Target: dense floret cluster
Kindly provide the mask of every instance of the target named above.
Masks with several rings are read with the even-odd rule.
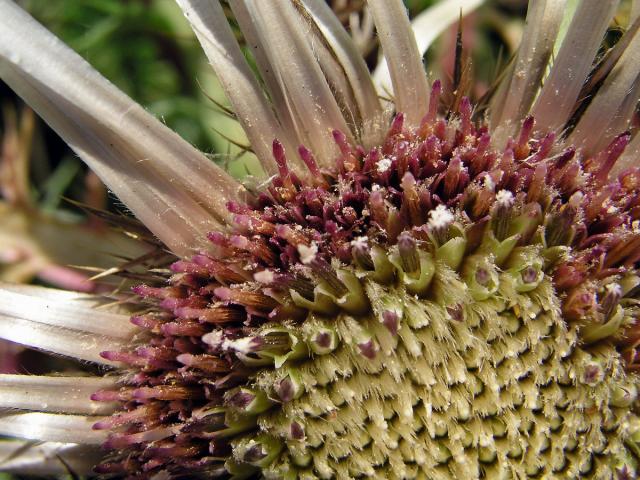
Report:
[[[320,170],[312,152],[301,146],[297,153],[309,171],[291,171],[283,148],[276,140],[273,150],[280,172],[251,204],[229,203],[234,218],[233,231],[211,233],[212,250],[172,264],[167,284],[136,286],[143,310],[131,320],[142,329],[134,349],[103,354],[127,367],[119,389],[96,392],[95,400],[123,402],[123,410],[94,427],[113,430],[106,447],[119,452],[99,467],[102,472],[146,478],[163,471],[176,475],[233,475],[237,478],[422,478],[427,479],[548,477],[631,478],[637,468],[632,457],[640,431],[636,408],[639,279],[636,269],[640,256],[640,169],[623,171],[612,181],[609,174],[630,137],[621,134],[603,151],[587,159],[554,135],[536,132],[533,118],[525,119],[519,136],[498,149],[484,126],[472,120],[472,104],[463,99],[457,112],[444,118],[437,113],[440,84],[434,83],[430,109],[417,129],[405,129],[402,113],[395,117],[383,144],[369,150],[350,144],[339,130],[333,134],[340,151],[332,171]]]

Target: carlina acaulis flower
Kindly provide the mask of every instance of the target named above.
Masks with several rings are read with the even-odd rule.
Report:
[[[60,470],[58,455],[77,469],[89,468],[91,445],[104,444],[94,471],[109,478],[421,479],[636,478],[639,470],[640,432],[638,393],[640,290],[640,137],[633,122],[640,91],[640,21],[633,16],[619,43],[595,60],[619,2],[583,0],[568,15],[568,29],[559,33],[566,4],[558,0],[531,1],[521,47],[481,116],[460,92],[446,102],[441,82],[428,82],[420,56],[428,41],[412,29],[401,0],[368,0],[386,61],[372,77],[346,31],[324,3],[316,0],[228,1],[255,61],[258,79],[248,65],[217,1],[179,0],[246,131],[267,176],[257,187],[242,187],[120,93],[10,1],[0,0],[0,75],[52,124],[174,255],[168,263],[146,259],[148,281],[135,287],[137,312],[131,317],[114,308],[96,308],[96,298],[31,287],[5,286],[0,293],[0,335],[17,342],[111,367],[104,377],[0,376],[0,405],[29,411],[0,415],[0,433],[46,442],[30,449],[18,441],[0,442],[0,451],[11,452],[0,467],[27,471]],[[456,20],[461,7],[480,2],[448,2],[435,17]],[[393,115],[382,105],[372,79],[393,92]],[[430,21],[429,10],[414,25]]]

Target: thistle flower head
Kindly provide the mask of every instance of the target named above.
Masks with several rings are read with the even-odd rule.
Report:
[[[27,328],[37,333],[29,345],[115,366],[116,375],[79,382],[76,395],[91,393],[91,400],[37,407],[37,400],[69,387],[64,380],[1,378],[20,408],[64,413],[23,413],[0,417],[2,432],[34,438],[24,427],[33,414],[43,425],[40,439],[69,442],[68,430],[78,428],[84,444],[102,443],[109,453],[95,468],[98,473],[133,478],[193,477],[280,478],[633,478],[638,470],[640,427],[637,403],[640,170],[632,165],[639,139],[624,129],[633,109],[623,93],[636,86],[640,68],[634,58],[637,21],[591,76],[603,76],[590,104],[582,104],[581,88],[617,3],[583,0],[541,91],[537,92],[560,24],[556,14],[562,2],[532,2],[528,23],[546,31],[536,38],[529,25],[511,73],[496,92],[486,118],[475,118],[471,101],[461,96],[453,107],[443,107],[441,82],[427,83],[409,22],[400,2],[368,1],[388,65],[397,113],[388,121],[363,62],[330,11],[321,2],[230,2],[273,103],[269,103],[244,62],[217,2],[180,1],[223,84],[269,178],[251,195],[209,164],[201,169],[225,194],[213,199],[180,171],[174,182],[189,188],[185,194],[173,185],[172,165],[166,157],[149,162],[142,194],[116,181],[115,186],[135,200],[131,208],[177,256],[149,282],[134,287],[138,312],[131,318],[110,309],[100,311],[101,320],[120,327],[79,326],[75,321],[91,309],[75,297],[65,304],[53,294],[34,289],[8,291],[6,298],[34,304],[2,310],[4,323],[24,330],[2,335],[25,342]],[[123,131],[116,159],[126,172],[139,140]],[[109,180],[113,164],[93,156],[105,144],[93,138],[81,147]],[[172,203],[168,220],[137,202],[148,198]],[[615,114],[604,127],[594,120],[613,102]],[[69,348],[70,330],[83,331],[84,344]],[[31,400],[17,390],[22,381],[41,396]],[[166,153],[191,152],[186,146],[167,143]],[[57,308],[62,319],[41,318],[43,310]],[[49,336],[33,324],[51,324]],[[155,124],[148,130],[152,136],[164,131]],[[15,7],[0,5],[22,19]]]

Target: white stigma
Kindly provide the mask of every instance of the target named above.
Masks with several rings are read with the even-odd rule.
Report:
[[[365,236],[359,236],[350,242],[352,247],[360,249],[367,249],[368,247],[368,238]]]
[[[254,339],[253,337],[245,337],[234,340],[230,340],[228,339],[224,341],[222,347],[226,350],[230,350],[245,354],[247,354],[253,351],[251,345]]]
[[[274,275],[272,271],[268,270],[264,270],[254,274],[254,280],[261,283],[268,284],[272,283],[274,279]]]
[[[432,229],[437,230],[447,227],[454,221],[454,216],[451,212],[446,206],[442,205],[438,205],[435,209],[430,211],[429,216],[428,226]]]
[[[514,202],[514,197],[512,193],[508,190],[503,189],[497,193],[495,198],[496,202],[499,206],[506,207],[511,207]]]
[[[298,254],[299,252],[301,262],[305,265],[310,264],[316,257],[318,251],[318,247],[316,243],[312,242],[311,246],[307,246],[302,244],[297,245]]]
[[[222,331],[215,330],[211,332],[206,334],[202,338],[203,342],[204,342],[211,346],[216,347],[220,346],[223,340],[223,335]]]
[[[384,158],[377,162],[377,169],[378,173],[383,173],[387,171],[391,166],[392,164],[392,160],[388,158]]]

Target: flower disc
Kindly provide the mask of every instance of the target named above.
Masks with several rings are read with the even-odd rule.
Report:
[[[290,170],[281,144],[273,143],[279,174],[253,204],[230,203],[235,231],[209,235],[217,251],[174,262],[169,286],[138,286],[135,291],[153,304],[151,311],[132,320],[146,330],[136,350],[105,354],[132,367],[119,392],[98,392],[96,398],[123,401],[125,410],[97,427],[116,428],[107,445],[122,452],[100,470],[213,476],[230,474],[237,478],[354,478],[409,479],[494,478],[608,478],[635,474],[639,421],[634,412],[637,378],[629,369],[629,344],[624,333],[637,314],[638,277],[630,266],[636,261],[634,215],[628,199],[640,183],[636,170],[623,173],[613,188],[601,171],[620,149],[613,146],[597,157],[578,161],[575,150],[554,145],[554,135],[533,136],[533,119],[526,119],[519,141],[511,140],[504,151],[495,150],[485,129],[472,126],[470,104],[463,99],[458,117],[448,121],[427,116],[417,130],[404,129],[402,115],[396,116],[384,144],[368,151],[350,145],[339,131],[333,134],[341,152],[333,172],[320,171],[311,152],[301,146],[299,154],[313,175],[304,180]]]

